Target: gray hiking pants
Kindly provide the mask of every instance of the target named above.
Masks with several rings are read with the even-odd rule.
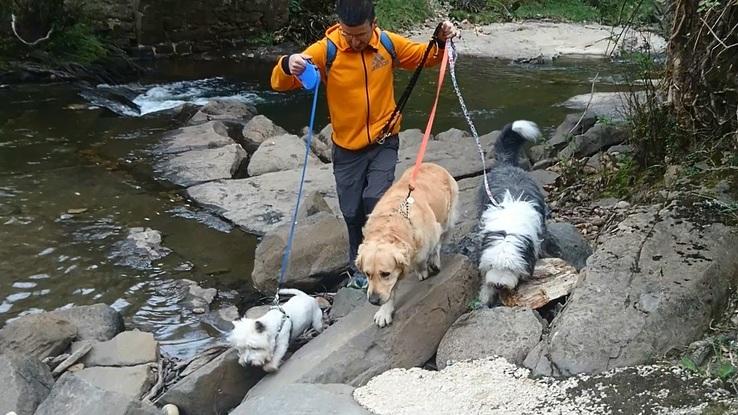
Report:
[[[333,144],[333,168],[340,208],[348,229],[350,266],[354,268],[358,248],[362,240],[362,228],[366,221],[367,216],[373,209],[380,198],[393,182],[395,169],[398,159],[399,139],[396,134],[384,140],[384,144],[373,144],[364,149],[354,151],[341,148]]]

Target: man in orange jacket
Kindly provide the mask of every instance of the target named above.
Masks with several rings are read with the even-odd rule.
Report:
[[[427,45],[415,42],[396,34],[382,31],[377,27],[373,0],[337,0],[336,7],[339,22],[327,30],[324,38],[309,46],[304,52],[281,57],[272,72],[271,85],[275,91],[285,91],[300,88],[301,84],[297,78],[304,70],[309,61],[316,65],[325,83],[329,113],[333,129],[333,168],[340,208],[348,228],[350,275],[349,287],[366,288],[366,276],[356,270],[354,262],[362,237],[362,227],[379,199],[394,180],[394,172],[398,157],[400,122],[395,123],[391,131],[383,131],[396,107],[393,83],[393,68],[414,69],[420,64]],[[436,35],[436,42],[425,64],[429,66],[440,63],[445,42],[456,34],[454,25],[446,20]]]

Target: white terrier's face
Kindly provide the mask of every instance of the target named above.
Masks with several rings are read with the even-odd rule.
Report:
[[[229,342],[237,349],[239,356],[239,363],[243,366],[263,366],[271,361],[273,357],[274,344],[271,343],[274,338],[274,333],[269,333],[266,326],[258,320],[243,318],[233,322],[234,328],[228,337]]]

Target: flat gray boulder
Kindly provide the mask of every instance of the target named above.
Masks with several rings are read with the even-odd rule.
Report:
[[[287,134],[287,131],[275,124],[268,118],[262,115],[256,115],[246,123],[243,129],[243,135],[246,140],[254,144],[260,144],[267,139],[276,136]]]
[[[288,415],[305,415],[309,414],[332,415],[371,415],[368,411],[363,408],[353,399],[352,395],[354,388],[348,385],[338,384],[311,384],[300,383],[294,384],[281,385],[265,394],[246,400],[233,411],[231,415],[275,414]]]
[[[251,177],[273,172],[297,169],[301,169],[303,163],[306,150],[306,143],[297,136],[288,134],[278,136],[265,139],[258,148],[251,158],[248,167],[248,173]],[[318,158],[311,152],[308,157],[308,170],[312,166],[318,166],[322,164]]]
[[[550,373],[567,376],[579,373],[599,373],[613,368],[645,363],[674,348],[687,345],[703,336],[714,317],[722,313],[738,270],[738,258],[734,254],[738,239],[737,230],[718,223],[710,223],[706,211],[695,215],[694,208],[675,201],[662,211],[656,206],[633,213],[610,232],[603,233],[601,244],[587,262],[581,282],[575,289],[562,313],[556,318],[548,336],[526,359],[526,365],[542,374]]]
[[[289,287],[308,289],[318,288],[323,278],[335,274],[348,267],[348,239],[346,227],[343,220],[330,213],[321,212],[298,221],[286,274],[287,283]],[[252,280],[256,289],[262,292],[273,293],[276,289],[284,251],[289,237],[290,226],[288,222],[266,234],[256,248]]]
[[[437,366],[440,370],[452,363],[472,359],[480,359],[494,356],[505,357],[510,363],[521,364],[528,354],[539,342],[543,333],[544,325],[533,310],[521,308],[497,307],[477,309],[458,318],[444,336],[439,346],[436,359]]]
[[[264,174],[244,179],[216,181],[188,188],[187,193],[199,204],[213,207],[219,210],[221,215],[250,233],[262,235],[284,223],[288,223],[291,218],[295,203],[301,173],[298,169]],[[337,213],[338,209],[332,166],[308,168],[305,185],[305,195],[317,192],[324,197],[329,206]]]
[[[295,383],[342,383],[354,386],[362,385],[372,377],[390,368],[399,367],[405,368],[421,365],[434,355],[441,339],[453,322],[468,309],[468,304],[478,289],[478,272],[475,266],[462,256],[442,257],[442,269],[440,273],[424,281],[409,278],[400,282],[396,296],[396,308],[392,324],[384,328],[378,328],[372,318],[378,308],[368,303],[361,305],[301,348],[285,362],[275,374],[268,375],[249,392],[248,398],[260,396],[284,385]]]
[[[93,385],[87,381],[72,373],[65,373],[56,383],[48,397],[38,408],[35,415],[90,415],[94,414],[115,415],[160,415],[159,411],[153,406],[145,404],[130,397],[117,393],[108,391]]]
[[[235,143],[229,136],[227,127],[222,121],[211,121],[200,125],[190,126],[181,128],[168,133],[163,136],[162,141],[157,150],[165,154],[171,154],[180,153],[193,150],[198,150],[223,147]]]
[[[119,334],[109,341],[92,343],[92,349],[85,356],[82,361],[87,367],[94,366],[133,366],[157,362],[159,358],[159,345],[151,333],[136,331],[127,331]],[[73,352],[81,346],[81,343],[75,343],[72,348]]]
[[[238,356],[235,349],[230,349],[205,365],[187,376],[174,385],[158,399],[157,405],[174,404],[179,408],[182,415],[213,414],[217,415],[226,414],[232,409],[239,405],[250,388],[260,380],[264,373],[260,368],[244,368],[238,364]]]
[[[0,414],[5,414],[13,411],[18,415],[33,415],[37,407],[48,395],[54,384],[54,380],[47,365],[35,358],[12,353],[0,355],[0,382],[2,386],[0,390]]]
[[[0,350],[4,353],[13,352],[42,359],[64,353],[71,343],[77,336],[78,332],[77,327],[65,319],[46,313],[21,317],[6,324],[0,331]]]
[[[118,393],[136,399],[141,399],[151,388],[156,380],[156,376],[153,372],[153,364],[143,364],[143,365],[124,367],[88,367],[76,372],[75,375],[85,380],[95,386],[105,390]]]
[[[76,340],[83,340],[106,341],[111,339],[124,330],[124,325],[122,317],[118,311],[105,304],[97,304],[88,306],[77,306],[66,309],[49,312],[52,315],[68,321],[74,325],[78,330]]]
[[[367,301],[366,291],[352,288],[342,287],[336,294],[334,298],[330,312],[330,317],[333,319],[343,318],[356,308],[366,303]]]
[[[157,170],[161,172],[163,176],[176,185],[187,187],[215,180],[232,178],[248,155],[244,149],[238,144],[233,143],[221,147],[198,150],[192,150],[174,155],[157,164]]]
[[[213,99],[199,109],[190,119],[188,123],[191,125],[198,124],[214,120],[227,120],[245,123],[252,119],[256,114],[256,109],[252,106],[234,99],[220,98],[218,99]]]
[[[626,92],[596,92],[593,94],[588,93],[574,96],[570,98],[561,105],[570,109],[583,110],[587,109],[588,113],[592,114],[600,118],[606,118],[615,121],[623,121],[627,113],[629,100],[634,97],[639,100],[645,99],[645,92],[637,92],[633,97]]]

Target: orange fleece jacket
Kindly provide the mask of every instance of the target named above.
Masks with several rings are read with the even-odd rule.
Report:
[[[375,29],[368,47],[362,52],[352,51],[348,43],[340,33],[337,23],[326,31],[326,37],[308,47],[303,53],[310,56],[320,71],[321,79],[325,83],[329,113],[333,129],[333,140],[336,145],[348,150],[361,150],[376,141],[396,106],[394,93],[392,56],[380,43],[380,29]],[[414,69],[420,64],[427,44],[415,42],[394,33],[386,32],[392,41],[397,57],[396,65],[405,69]],[[301,88],[299,80],[285,71],[287,56],[282,56],[272,71],[271,82],[272,88],[277,91],[286,91]],[[328,77],[326,77],[327,37],[337,45],[337,52]],[[425,66],[431,66],[440,63],[442,56],[439,47],[434,45]],[[400,121],[394,127],[393,134],[400,131]]]

